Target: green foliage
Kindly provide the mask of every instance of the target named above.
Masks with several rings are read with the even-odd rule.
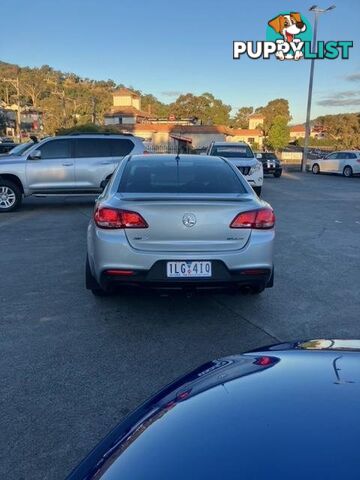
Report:
[[[223,103],[220,99],[216,99],[211,93],[204,93],[198,96],[189,93],[182,95],[180,95],[174,103],[170,104],[169,109],[170,114],[174,115],[178,118],[184,118],[195,117],[202,121],[203,124],[207,125],[211,124],[224,125],[228,125],[230,120],[229,115],[232,107]]]
[[[276,151],[282,149],[288,145],[290,138],[290,129],[288,126],[288,118],[280,115],[278,115],[273,118],[271,127],[270,128],[268,134],[267,142],[270,147]]]
[[[261,107],[256,109],[256,113],[262,113],[265,117],[264,121],[263,130],[265,136],[267,136],[277,116],[281,116],[286,120],[286,124],[292,119],[290,114],[288,100],[279,98],[281,99],[275,99],[270,101],[265,107]]]
[[[97,125],[91,123],[65,128],[60,128],[56,131],[56,135],[65,135],[73,133],[119,133],[119,128],[112,126],[105,126]]]
[[[167,118],[169,115],[169,106],[159,101],[156,97],[151,94],[141,94],[141,107],[143,111],[149,113],[150,116],[157,118]]]
[[[47,65],[37,68],[20,67],[0,62],[0,99],[7,104],[17,103],[17,97],[16,82],[19,81],[20,97],[20,106],[31,106],[43,112],[44,133],[53,134],[62,128],[70,128],[90,124],[94,118],[96,124],[103,123],[104,114],[112,107],[112,91],[116,88],[122,87],[124,85],[116,85],[113,80],[97,81],[80,77],[72,73],[65,73],[53,69]],[[151,113],[155,116],[167,116],[168,106],[160,102],[152,95],[142,95],[143,104],[142,109],[147,111],[149,105],[151,105]],[[10,80],[5,83],[5,79]]]
[[[341,114],[321,116],[314,120],[313,124],[324,128],[325,132],[326,138],[332,142],[335,148],[340,149],[345,149],[360,148],[360,113],[350,113],[346,114]]]
[[[309,146],[314,147],[333,147],[335,150],[336,144],[336,140],[328,137],[322,138],[318,138],[310,137],[309,142]],[[304,138],[298,138],[296,144],[300,146],[304,146]]]
[[[239,108],[233,120],[232,121],[232,125],[237,128],[247,129],[249,124],[249,119],[250,115],[254,112],[254,108],[252,107],[242,107],[240,108]]]

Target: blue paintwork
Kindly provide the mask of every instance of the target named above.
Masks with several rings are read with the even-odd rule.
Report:
[[[360,479],[360,341],[312,340],[267,347],[259,350],[210,362],[169,385],[130,415],[100,443],[67,479],[71,480],[90,479],[115,480],[242,479],[246,480],[273,479]]]

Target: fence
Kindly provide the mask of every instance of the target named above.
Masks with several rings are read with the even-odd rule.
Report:
[[[187,148],[182,146],[180,147],[180,151],[178,146],[173,144],[163,144],[155,145],[150,143],[146,143],[145,146],[146,150],[151,153],[166,153],[170,154],[185,153],[191,153],[191,148]]]

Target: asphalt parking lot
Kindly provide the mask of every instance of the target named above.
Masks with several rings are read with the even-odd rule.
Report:
[[[120,420],[139,403],[168,381],[207,360],[276,342],[304,338],[329,337],[360,337],[360,254],[360,179],[290,173],[280,179],[266,178],[262,196],[271,203],[277,215],[276,267],[275,286],[257,297],[207,293],[188,298],[183,295],[162,296],[157,293],[123,295],[107,298],[96,298],[84,288],[85,233],[94,198],[27,199],[20,211],[0,216],[0,358],[1,379],[0,414],[0,479],[60,479]]]

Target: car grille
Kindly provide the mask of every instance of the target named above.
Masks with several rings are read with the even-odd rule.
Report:
[[[243,175],[248,175],[250,171],[251,167],[243,167],[239,166],[237,167]]]

